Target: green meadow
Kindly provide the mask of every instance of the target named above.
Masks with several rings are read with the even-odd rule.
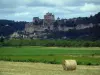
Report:
[[[0,47],[0,60],[9,61],[14,61],[29,62],[41,62],[46,63],[57,64],[61,64],[63,60],[68,59],[75,59],[79,65],[100,65],[100,48],[98,47],[76,47],[78,48],[74,47],[51,47],[35,46],[24,46],[20,47]]]

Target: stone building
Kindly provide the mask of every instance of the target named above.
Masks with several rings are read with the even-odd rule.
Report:
[[[33,17],[33,24],[38,25],[39,25],[40,21],[39,17]]]
[[[48,12],[48,13],[45,14],[47,15],[44,15],[43,23],[39,23],[41,22],[41,18],[40,20],[39,17],[33,17],[33,21],[29,23],[28,22],[25,26],[25,32],[30,33],[34,33],[34,31],[43,32],[41,31],[49,30],[53,30],[53,24],[55,20],[55,18],[53,14]]]
[[[44,27],[46,25],[50,26],[51,24],[52,26],[55,20],[55,18],[53,14],[48,12],[48,14],[47,12],[45,16],[44,14],[44,19],[43,23]]]

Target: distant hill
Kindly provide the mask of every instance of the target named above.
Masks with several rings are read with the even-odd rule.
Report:
[[[8,36],[14,32],[18,31],[22,31],[24,29],[25,25],[27,22],[23,21],[19,21],[19,23],[17,20],[17,22],[10,20],[6,20],[0,19],[0,35],[7,36]]]
[[[98,13],[93,16],[92,15],[89,17],[81,17],[69,19],[65,19],[55,20],[54,25],[55,28],[58,27],[59,23],[61,26],[61,27],[65,27],[63,26],[70,27],[74,27],[78,26],[80,27],[82,25],[88,25],[93,24],[94,26],[89,28],[85,28],[81,29],[83,28],[76,30],[78,29],[71,29],[67,31],[61,31],[51,32],[51,34],[46,36],[48,36],[48,38],[56,38],[54,39],[59,38],[65,37],[73,39],[99,39],[100,37],[100,33],[99,35],[100,29],[100,12]],[[23,31],[25,28],[25,24],[29,23],[25,21],[16,21],[18,22],[11,20],[6,20],[0,19],[0,37],[1,35],[6,36],[8,36],[14,32],[19,31]],[[41,24],[43,23],[41,20]],[[37,22],[36,24],[38,25]]]

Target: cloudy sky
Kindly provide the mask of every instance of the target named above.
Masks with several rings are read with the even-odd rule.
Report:
[[[100,12],[100,0],[0,0],[0,19],[6,19],[20,21],[32,21],[32,17],[36,17],[34,16],[38,17],[43,18],[43,15],[48,12],[50,12],[54,14],[57,19],[57,17],[64,18],[72,18],[81,16],[82,17],[93,15],[99,12]]]

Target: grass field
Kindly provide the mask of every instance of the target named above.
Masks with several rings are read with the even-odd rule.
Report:
[[[70,48],[64,47],[66,48],[62,47],[42,47],[34,46],[36,47],[32,46],[24,46],[26,47],[22,46],[24,47],[1,47],[0,50],[0,60],[15,61],[21,61],[26,62],[24,61],[31,62],[39,62],[48,63],[55,64],[59,64],[63,61],[61,60],[68,59],[73,59],[77,60],[78,64],[89,65],[100,65],[100,48],[96,47],[84,48],[86,47],[78,48]]]
[[[100,75],[100,66],[92,66],[78,65],[76,70],[72,71],[64,71],[62,67],[62,65],[52,64],[37,63],[31,63],[27,62],[29,63],[23,62],[9,62],[5,61],[7,62],[3,61],[0,61],[0,75]]]

